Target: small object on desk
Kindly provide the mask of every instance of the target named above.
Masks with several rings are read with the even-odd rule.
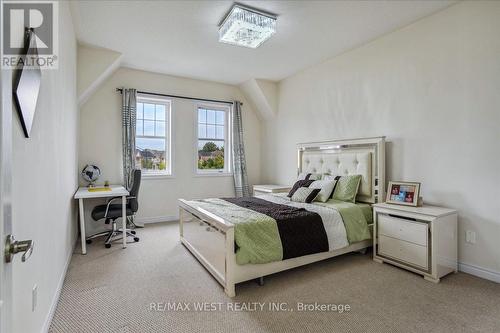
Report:
[[[253,195],[255,196],[272,193],[278,193],[289,192],[291,188],[291,186],[287,185],[274,185],[271,184],[267,185],[254,185],[253,188]]]
[[[105,188],[106,187],[109,187],[109,182],[107,179],[104,183]]]
[[[380,263],[386,262],[422,275],[426,280],[437,283],[446,274],[457,271],[457,210],[426,205],[419,207],[413,207],[378,203],[373,205],[374,209],[373,216],[374,220],[373,239],[373,260]]]
[[[82,178],[89,183],[87,187],[94,187],[95,185],[94,184],[96,180],[100,177],[101,173],[100,169],[97,166],[93,165],[86,165],[83,169],[81,173]]]
[[[96,192],[111,191],[111,187],[110,189],[109,186],[107,187],[89,187],[88,190],[90,192]]]

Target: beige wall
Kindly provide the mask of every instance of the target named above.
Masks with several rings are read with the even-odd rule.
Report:
[[[76,95],[76,42],[71,19],[67,3],[61,2],[59,6],[59,70],[42,70],[41,88],[30,139],[25,138],[16,113],[13,114],[13,176],[12,180],[13,210],[13,233],[17,239],[33,239],[35,244],[33,254],[27,262],[21,264],[20,255],[16,256],[13,266],[13,333],[39,332],[48,329],[51,312],[55,309],[59,290],[62,286],[65,271],[74,247],[76,236],[76,206],[72,198],[77,186],[77,161],[78,113]],[[32,313],[32,289],[34,285],[38,286],[37,308]]]
[[[462,2],[373,42],[303,71],[280,82],[279,110],[276,117],[266,123],[263,133],[263,180],[274,183],[292,183],[296,174],[296,157],[295,144],[301,142],[385,135],[388,141],[387,171],[389,180],[405,180],[422,182],[422,194],[426,202],[459,209],[459,261],[500,273],[500,217],[498,208],[500,195],[500,37],[500,2]],[[465,243],[465,230],[477,231],[477,241],[475,245]]]
[[[81,169],[87,163],[93,163],[99,166],[102,172],[101,182],[108,180],[114,183],[122,183],[121,118],[121,95],[114,90],[118,87],[132,87],[139,90],[212,99],[229,100],[237,99],[243,102],[243,123],[249,182],[253,184],[260,181],[260,124],[255,113],[235,86],[158,74],[125,68],[119,68],[81,108],[79,165]],[[174,177],[163,179],[144,179],[140,190],[140,208],[138,214],[138,219],[175,218],[178,214],[177,198],[196,198],[230,196],[234,194],[233,176],[220,177],[194,176],[195,158],[195,102],[186,100],[174,99],[172,107],[173,149],[173,165]],[[96,222],[88,222],[90,233],[95,226]]]

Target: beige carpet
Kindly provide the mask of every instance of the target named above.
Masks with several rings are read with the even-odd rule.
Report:
[[[277,274],[267,277],[262,288],[252,281],[237,286],[237,298],[228,299],[218,284],[178,241],[178,224],[153,224],[137,231],[142,240],[123,251],[118,243],[108,250],[99,241],[89,246],[87,255],[74,254],[51,327],[50,332],[246,332],[500,332],[500,285],[462,273],[449,275],[438,285],[425,281],[419,276],[385,264],[381,265],[372,261],[369,255],[351,254]],[[298,302],[312,302],[350,305],[351,310],[343,313],[331,312],[296,312]],[[240,302],[262,302],[267,309],[270,302],[281,302],[294,311],[229,311],[228,306],[244,305]],[[152,311],[150,303],[187,302],[191,307],[191,311]],[[194,302],[220,302],[224,310],[212,312],[198,312],[193,309]]]

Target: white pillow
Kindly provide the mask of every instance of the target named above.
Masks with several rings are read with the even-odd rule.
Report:
[[[307,187],[300,187],[293,195],[290,200],[292,201],[304,203],[311,203],[315,198],[320,191],[320,189],[314,189]]]
[[[321,189],[320,191],[314,200],[315,201],[325,202],[328,201],[334,189],[336,182],[336,180],[315,180],[309,187],[309,188],[314,189]]]

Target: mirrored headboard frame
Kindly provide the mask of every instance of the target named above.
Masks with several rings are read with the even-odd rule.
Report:
[[[303,143],[297,144],[298,160],[298,165],[297,174],[301,173],[303,169],[303,155],[309,153],[329,155],[335,154],[339,156],[348,154],[359,153],[363,154],[370,153],[371,157],[371,169],[368,176],[371,186],[370,191],[371,195],[358,195],[357,201],[371,203],[384,202],[386,197],[385,194],[386,189],[385,170],[385,136],[380,137],[362,138]]]

